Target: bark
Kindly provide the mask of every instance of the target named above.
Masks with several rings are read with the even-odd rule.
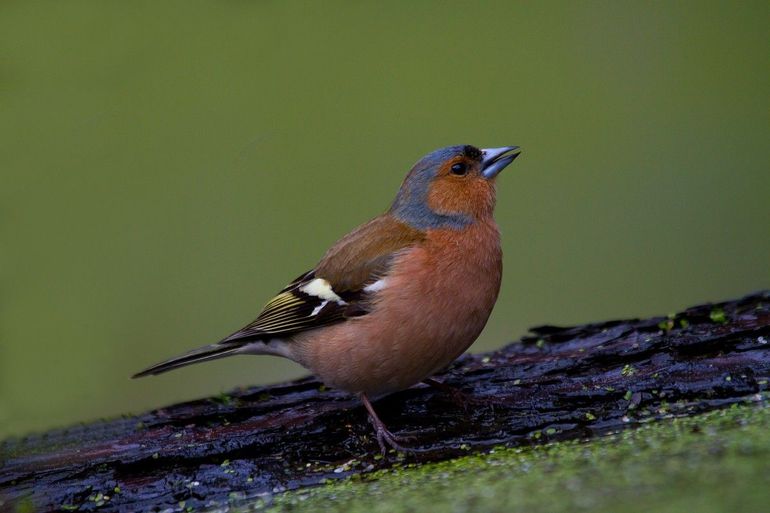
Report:
[[[438,379],[462,392],[452,394],[422,384],[374,403],[381,417],[396,435],[412,434],[412,454],[381,458],[363,406],[353,397],[325,388],[312,378],[266,387],[251,387],[223,396],[179,404],[146,413],[6,441],[0,444],[0,511],[27,502],[37,511],[61,510],[150,511],[235,504],[260,497],[269,502],[271,494],[390,466],[401,459],[416,463],[447,459],[502,444],[510,446],[589,437],[673,415],[685,415],[761,398],[770,377],[770,290],[725,303],[696,306],[674,316],[604,322],[566,328],[547,326],[531,329],[532,334],[493,353],[464,356]]]

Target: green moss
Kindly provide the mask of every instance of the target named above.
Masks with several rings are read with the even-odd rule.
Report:
[[[627,364],[625,364],[621,371],[621,375],[625,377],[631,376],[637,373],[636,369],[633,365]]]
[[[725,313],[722,308],[714,308],[710,313],[710,318],[713,322],[723,324],[727,322],[727,318]]]
[[[507,512],[548,513],[589,511],[593,513],[626,512],[686,512],[713,513],[725,511],[760,511],[765,509],[770,495],[770,407],[747,405],[690,417],[647,424],[642,427],[588,441],[563,442],[528,448],[499,448],[482,455],[473,455],[441,463],[402,467],[277,496],[270,511],[314,511],[384,513],[413,512]]]
[[[236,406],[239,404],[239,400],[235,397],[232,396],[225,392],[221,392],[218,396],[215,396],[208,399],[215,404],[219,404],[223,406]]]

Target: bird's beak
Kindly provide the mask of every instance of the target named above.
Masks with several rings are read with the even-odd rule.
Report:
[[[483,158],[482,163],[482,176],[487,179],[491,179],[495,177],[521,153],[519,146],[512,146],[510,147],[490,148],[481,150]]]

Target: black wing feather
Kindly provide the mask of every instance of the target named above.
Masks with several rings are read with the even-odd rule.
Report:
[[[277,295],[269,301],[255,321],[220,341],[220,343],[229,343],[235,341],[247,341],[285,336],[312,329],[336,323],[345,319],[352,306],[349,301],[353,301],[362,294],[346,294],[342,304],[332,300],[326,300],[322,298],[305,292],[301,288],[316,279],[314,270],[302,275],[289,284]],[[363,308],[356,307],[354,316],[362,315]]]

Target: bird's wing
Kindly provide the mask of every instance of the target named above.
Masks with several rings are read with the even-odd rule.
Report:
[[[361,226],[336,243],[325,255],[314,269],[298,277],[268,302],[256,320],[221,341],[221,343],[244,342],[277,337],[286,337],[299,332],[341,322],[348,318],[366,315],[369,311],[371,299],[385,279],[394,256],[424,239],[424,232],[413,229],[389,216],[381,216]]]

